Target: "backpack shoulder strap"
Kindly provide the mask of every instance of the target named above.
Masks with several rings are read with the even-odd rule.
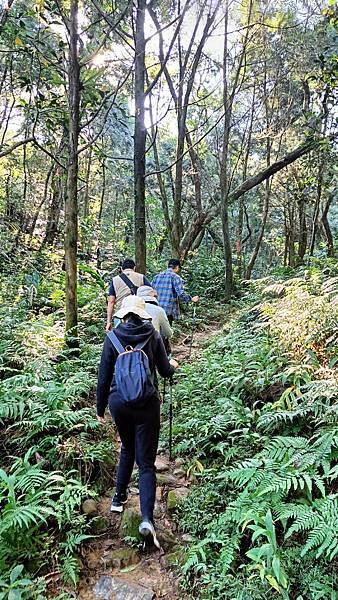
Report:
[[[142,350],[151,338],[152,337],[154,332],[150,332],[152,333],[146,338],[146,340],[140,343],[135,346],[134,350]]]
[[[106,332],[109,339],[115,348],[118,352],[120,354],[126,351],[125,350],[125,349],[119,340],[116,335],[113,331]]]
[[[133,295],[136,295],[137,289],[138,289],[136,285],[131,281],[125,273],[121,273],[119,276],[122,280],[128,287]]]

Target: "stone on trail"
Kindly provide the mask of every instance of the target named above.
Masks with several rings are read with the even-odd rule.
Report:
[[[87,515],[90,516],[96,516],[98,513],[98,505],[96,501],[92,499],[86,499],[82,504],[82,512]]]
[[[176,477],[168,473],[157,473],[156,477],[158,486],[159,485],[166,485],[170,487],[177,485],[178,482]]]
[[[173,489],[168,492],[167,501],[167,507],[169,511],[174,509],[178,507],[182,500],[186,497],[189,492],[188,488],[183,487],[179,488]]]
[[[165,550],[167,550],[178,544],[178,540],[172,531],[168,528],[163,527],[161,524],[156,523],[155,527],[158,539],[162,548]]]
[[[109,567],[117,568],[119,569],[131,566],[137,564],[140,560],[138,554],[136,550],[132,548],[121,548],[106,552],[101,558],[101,561],[104,565],[105,570]]]
[[[139,531],[139,527],[141,520],[139,513],[131,509],[127,509],[123,511],[120,527],[120,537],[123,538],[127,537],[138,538],[140,537]]]
[[[150,589],[127,581],[120,578],[105,576],[101,576],[93,590],[95,599],[110,600],[153,600],[155,593]]]
[[[110,525],[110,523],[109,519],[102,516],[98,516],[93,518],[90,524],[90,532],[94,534],[100,534],[106,532]]]
[[[156,470],[159,473],[164,472],[169,470],[169,466],[168,462],[164,459],[160,457],[157,457],[155,462]]]

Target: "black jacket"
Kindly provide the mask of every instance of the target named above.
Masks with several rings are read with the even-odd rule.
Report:
[[[149,360],[149,367],[153,375],[156,367],[161,377],[169,377],[174,374],[175,369],[170,364],[160,334],[155,330],[150,322],[141,322],[138,320],[131,320],[125,323],[122,322],[114,331],[119,340],[124,347],[128,345],[134,347],[143,341],[153,332],[152,336],[144,348]],[[114,392],[114,369],[118,353],[109,338],[106,335],[102,353],[99,371],[97,390],[97,416],[103,416],[108,403],[108,398],[110,391]]]

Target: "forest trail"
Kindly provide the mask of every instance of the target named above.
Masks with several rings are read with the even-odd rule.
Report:
[[[178,600],[183,598],[177,578],[170,568],[178,553],[178,546],[189,542],[189,536],[183,536],[177,532],[177,526],[172,517],[172,506],[188,493],[190,482],[185,476],[180,457],[170,463],[167,452],[158,456],[156,463],[157,473],[157,483],[155,513],[155,524],[161,547],[160,551],[154,547],[146,548],[138,546],[130,547],[122,538],[128,536],[136,539],[139,520],[139,494],[133,477],[130,488],[129,498],[122,515],[110,512],[111,495],[102,497],[97,505],[98,523],[102,528],[101,533],[84,547],[82,552],[83,574],[79,584],[77,599],[82,600],[150,600],[155,599]],[[197,359],[205,342],[220,330],[221,325],[217,320],[204,325],[199,325],[199,329],[194,332],[191,345],[191,335],[181,334],[173,347],[173,355],[181,364]]]

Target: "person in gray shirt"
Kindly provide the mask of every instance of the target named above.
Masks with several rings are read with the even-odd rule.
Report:
[[[137,292],[137,296],[142,298],[145,302],[145,309],[148,314],[152,317],[152,323],[154,327],[162,336],[164,338],[170,339],[172,337],[173,333],[172,329],[169,323],[168,318],[163,308],[158,305],[157,299],[155,295],[155,290],[151,286],[143,285],[138,288]]]

